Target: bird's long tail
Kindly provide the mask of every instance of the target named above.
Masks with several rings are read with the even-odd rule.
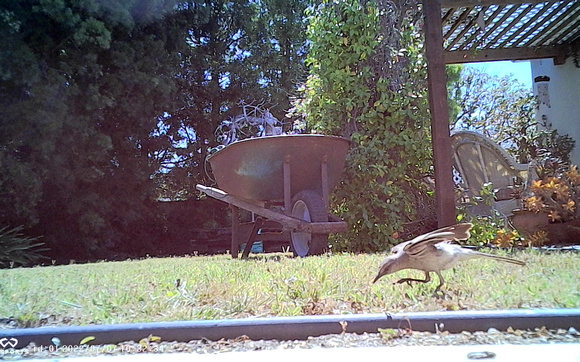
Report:
[[[522,261],[510,258],[494,255],[481,252],[473,251],[473,255],[483,257],[494,259],[496,260],[514,264],[522,266],[526,265],[526,263]]]

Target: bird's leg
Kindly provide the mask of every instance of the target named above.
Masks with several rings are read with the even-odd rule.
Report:
[[[404,283],[405,282],[409,284],[407,285],[411,285],[411,282],[417,282],[426,283],[430,281],[431,280],[430,273],[425,271],[425,278],[423,281],[422,279],[406,278],[401,279],[396,282],[398,284]]]
[[[445,281],[440,271],[435,271],[438,276],[440,284],[439,282],[439,284],[436,288],[434,292],[434,295],[439,297],[440,296],[439,292],[441,292],[441,287],[444,285]],[[445,294],[446,293],[442,292],[443,295],[441,296],[445,296]]]

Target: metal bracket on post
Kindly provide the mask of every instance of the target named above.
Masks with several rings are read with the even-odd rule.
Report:
[[[292,211],[291,208],[292,208],[291,181],[290,159],[290,155],[286,155],[285,157],[283,169],[284,197],[284,211],[286,215],[290,215]]]

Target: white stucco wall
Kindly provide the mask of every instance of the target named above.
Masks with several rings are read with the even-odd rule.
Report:
[[[550,106],[540,105],[539,116],[545,114],[552,125],[560,134],[567,134],[576,140],[576,145],[571,155],[571,160],[573,164],[580,165],[580,68],[576,68],[572,59],[573,58],[569,58],[564,65],[554,65],[553,59],[531,60],[532,80],[539,76],[548,76],[550,79],[548,83],[548,87]],[[538,83],[534,82],[534,93],[538,94]]]

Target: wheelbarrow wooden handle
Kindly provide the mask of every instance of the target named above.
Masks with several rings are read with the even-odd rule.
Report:
[[[321,222],[307,222],[285,214],[262,207],[253,203],[229,194],[219,189],[198,184],[195,188],[211,197],[254,213],[273,221],[280,223],[283,226],[284,230],[288,230],[301,232],[327,234],[328,233],[336,233],[345,232],[348,227],[347,223],[343,221]]]

